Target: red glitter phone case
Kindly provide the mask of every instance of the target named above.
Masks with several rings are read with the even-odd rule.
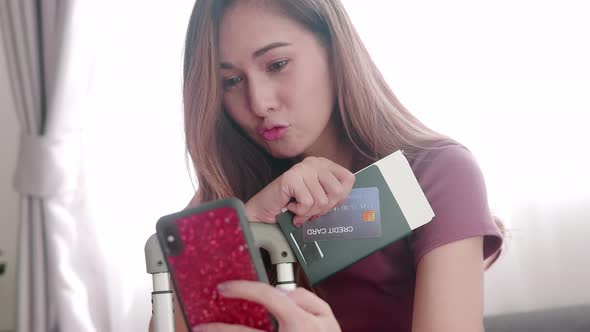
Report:
[[[205,204],[160,218],[156,226],[158,237],[165,256],[185,319],[189,329],[197,325],[214,322],[244,325],[253,328],[269,331],[274,331],[273,323],[266,309],[261,305],[244,300],[224,298],[217,292],[217,285],[225,281],[236,280],[255,280],[268,282],[259,251],[255,246],[248,224],[243,203],[237,199],[231,198]]]

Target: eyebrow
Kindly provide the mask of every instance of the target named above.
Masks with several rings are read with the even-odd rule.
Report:
[[[261,56],[273,49],[281,47],[289,46],[291,45],[290,43],[282,42],[273,42],[257,50],[252,54],[252,58],[256,58]],[[222,62],[220,65],[222,69],[232,69],[235,67],[230,63]]]

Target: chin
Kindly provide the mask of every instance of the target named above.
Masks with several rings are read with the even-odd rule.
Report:
[[[272,155],[272,157],[279,159],[290,159],[295,158],[301,154],[296,153],[292,153],[281,151],[276,151],[273,150],[268,152]]]
[[[305,148],[301,146],[296,146],[298,147],[274,147],[276,148],[269,147],[267,148],[267,152],[275,158],[280,159],[291,159],[296,158],[302,155],[305,150]]]

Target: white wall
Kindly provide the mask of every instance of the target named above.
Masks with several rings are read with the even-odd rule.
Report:
[[[0,276],[0,331],[10,331],[14,329],[15,279],[15,267],[17,218],[18,198],[12,187],[12,176],[16,162],[18,123],[11,98],[5,64],[5,53],[0,39],[0,249],[2,253],[0,257],[0,262],[5,262],[7,267],[4,275]]]

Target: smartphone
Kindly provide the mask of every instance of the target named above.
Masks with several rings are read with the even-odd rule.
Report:
[[[244,204],[235,197],[207,203],[176,213],[164,216],[157,221],[156,232],[169,269],[179,303],[189,330],[196,325],[216,322],[242,325],[266,331],[274,331],[274,323],[268,311],[261,305],[246,300],[223,298],[217,291],[217,284],[232,280],[246,280],[268,282],[259,249],[254,246],[254,242],[245,213]]]

